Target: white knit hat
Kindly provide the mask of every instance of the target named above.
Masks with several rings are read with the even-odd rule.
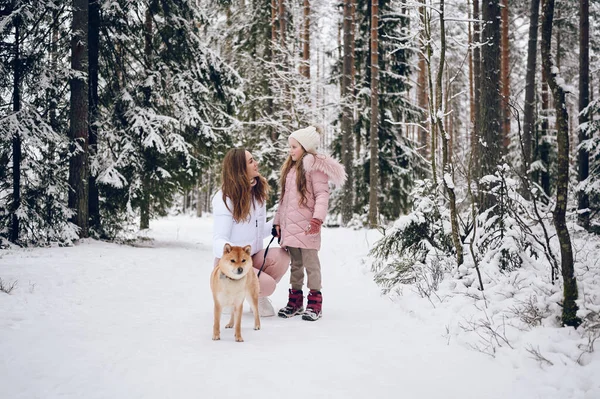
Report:
[[[313,153],[315,154],[320,142],[320,136],[318,131],[314,126],[310,126],[305,128],[294,131],[289,137],[294,139],[300,143],[306,152]]]

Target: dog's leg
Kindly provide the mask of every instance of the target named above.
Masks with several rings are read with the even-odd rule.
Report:
[[[255,327],[254,325],[254,330],[260,330],[261,326],[260,323],[260,319],[258,309],[258,295],[256,294],[252,294],[251,297],[251,303],[252,309],[254,316],[254,321]]]
[[[221,313],[222,309],[219,303],[215,299],[214,306],[214,316],[213,331],[213,335],[212,339],[215,340],[220,340],[220,323]]]
[[[229,322],[225,327],[226,328],[233,328],[234,324],[234,315],[235,313],[232,308],[232,310]]]
[[[244,341],[241,335],[241,320],[243,309],[243,299],[242,302],[238,304],[234,305],[234,310],[233,314],[235,317],[234,335],[236,342],[242,342]]]

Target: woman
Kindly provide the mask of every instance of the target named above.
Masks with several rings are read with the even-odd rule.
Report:
[[[269,189],[266,179],[259,174],[258,164],[249,152],[243,149],[232,149],[227,152],[223,161],[221,190],[217,192],[212,201],[214,221],[213,246],[213,252],[216,258],[215,266],[223,253],[223,248],[226,243],[236,246],[251,245],[254,270],[257,274],[264,260],[264,266],[259,277],[260,290],[259,299],[259,315],[263,317],[274,315],[274,310],[268,297],[274,292],[276,285],[287,271],[290,261],[288,253],[282,248],[270,248],[265,261],[264,254],[263,239],[271,235],[272,221],[266,222],[266,200]]]

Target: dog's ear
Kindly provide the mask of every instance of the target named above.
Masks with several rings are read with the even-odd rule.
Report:
[[[251,246],[249,245],[246,246],[242,249],[249,255],[251,255]]]
[[[230,253],[232,250],[232,248],[230,244],[228,243],[227,242],[224,246],[223,253],[226,254]]]

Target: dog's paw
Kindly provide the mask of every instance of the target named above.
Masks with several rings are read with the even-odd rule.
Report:
[[[233,323],[230,323],[226,325],[225,328],[230,329],[228,328],[233,328]]]
[[[244,341],[241,335],[240,336],[236,336],[235,339],[236,342],[244,342]]]
[[[254,330],[260,330],[261,328],[261,326],[259,325],[255,325]]]
[[[220,340],[220,335],[213,335],[212,340]]]

